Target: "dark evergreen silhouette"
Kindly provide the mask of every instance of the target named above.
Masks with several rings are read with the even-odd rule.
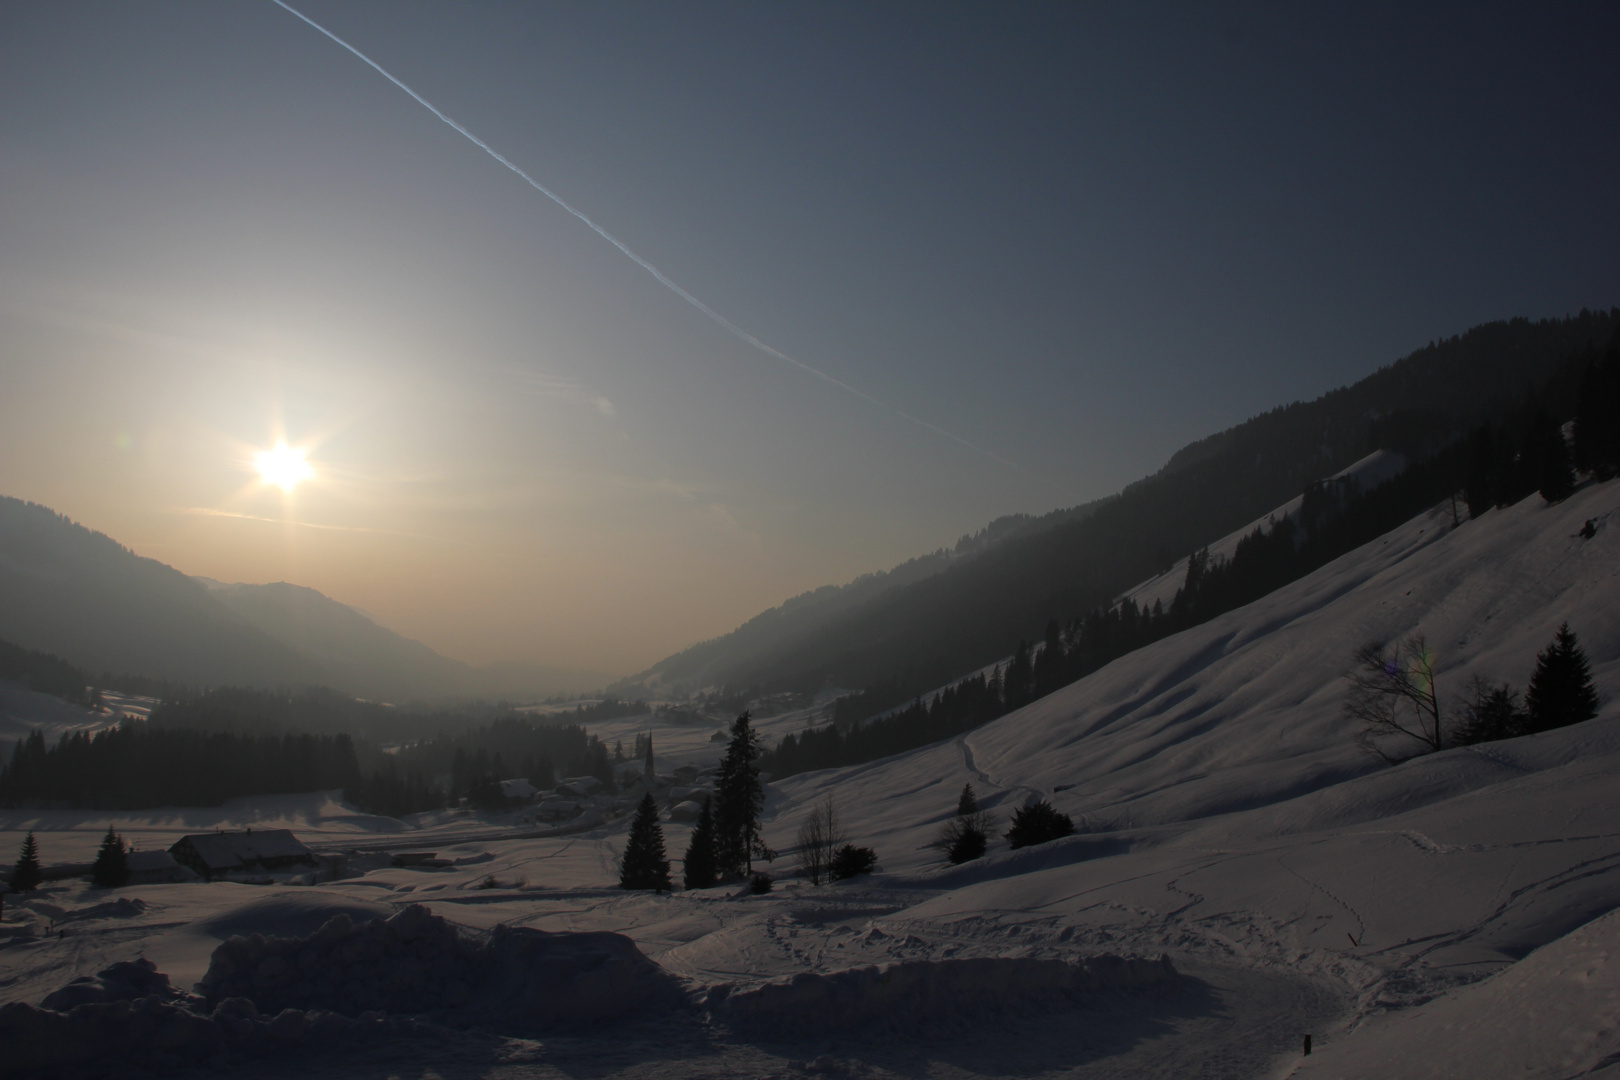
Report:
[[[717,884],[719,879],[715,848],[715,825],[710,800],[705,799],[700,814],[690,838],[688,847],[683,860],[683,887],[689,890],[709,888]]]
[[[1593,684],[1588,661],[1566,621],[1560,628],[1551,644],[1539,655],[1526,692],[1527,730],[1531,732],[1545,731],[1588,720],[1597,715],[1599,700]]]
[[[1529,467],[1533,469],[1536,488],[1547,502],[1561,501],[1573,493],[1575,478],[1570,454],[1560,425],[1545,413],[1537,413],[1526,436]]]
[[[125,841],[110,826],[92,866],[91,877],[93,886],[99,888],[118,888],[128,881],[130,874],[127,863]]]
[[[1574,454],[1576,467],[1591,473],[1602,482],[1612,478],[1620,471],[1620,335],[1610,343],[1601,363],[1593,356],[1589,356],[1580,382],[1575,409]]]
[[[620,887],[626,890],[644,890],[669,891],[672,887],[661,827],[659,822],[657,804],[649,792],[641,800],[632,824],[622,860]]]
[[[1517,691],[1507,683],[1495,686],[1477,677],[1472,681],[1469,700],[1464,704],[1459,722],[1452,732],[1451,740],[1454,745],[1469,745],[1515,737],[1528,731],[1528,717],[1521,705]]]
[[[871,872],[876,867],[877,855],[873,849],[847,842],[837,850],[832,859],[829,870],[829,877],[834,881],[852,878],[858,875]]]
[[[1044,799],[1016,810],[1006,836],[1011,848],[1016,849],[1046,842],[1073,834],[1074,826],[1071,818],[1055,809]]]
[[[758,764],[761,752],[757,735],[751,727],[749,711],[744,710],[734,722],[728,746],[719,768],[715,794],[715,843],[717,868],[723,879],[753,874],[753,858],[757,856],[769,861],[775,855],[762,842],[760,815],[764,802],[764,792]]]
[[[0,773],[0,806],[63,802],[75,808],[140,809],[164,806],[215,806],[231,798],[349,788],[359,781],[355,747],[349,736],[294,735],[255,737],[158,728],[127,723],[92,734],[70,732],[49,748],[39,730],[15,745],[10,762]]]
[[[965,784],[959,799],[956,816],[945,824],[933,846],[944,851],[948,860],[954,865],[980,857],[986,853],[989,833],[992,826],[990,816],[982,810],[970,784]]]
[[[30,892],[37,888],[44,880],[34,833],[30,831],[26,836],[13,870],[9,887],[15,892]]]

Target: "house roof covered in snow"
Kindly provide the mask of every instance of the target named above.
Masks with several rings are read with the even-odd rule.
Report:
[[[187,846],[210,871],[224,870],[244,866],[311,859],[313,853],[287,829],[193,834],[184,837],[168,850],[175,853]]]
[[[172,854],[167,850],[146,850],[126,853],[126,867],[132,874],[163,871],[177,866],[178,864]]]

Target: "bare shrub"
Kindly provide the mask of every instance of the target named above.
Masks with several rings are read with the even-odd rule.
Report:
[[[833,796],[829,793],[825,798],[813,806],[801,824],[798,836],[802,873],[815,885],[820,885],[828,877],[834,854],[845,838],[836,811]]]
[[[1422,634],[1415,634],[1390,648],[1376,641],[1363,646],[1354,653],[1355,666],[1345,677],[1351,682],[1344,713],[1359,725],[1355,736],[1358,746],[1391,764],[1444,747],[1444,736],[1435,682],[1436,658]]]

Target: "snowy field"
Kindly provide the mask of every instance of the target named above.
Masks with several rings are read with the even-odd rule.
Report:
[[[360,815],[325,796],[304,796],[132,815],[0,810],[0,842],[14,849],[24,829],[37,829],[47,863],[87,859],[109,822],[146,848],[210,827],[289,827],[318,850],[401,843],[453,862],[440,870],[380,867],[358,877],[301,889],[222,884],[129,887],[109,894],[62,882],[7,910],[0,937],[0,1002],[35,1002],[71,979],[144,954],[181,987],[202,978],[214,947],[235,933],[310,934],[329,914],[386,915],[415,902],[478,935],[503,927],[622,933],[687,989],[696,1007],[649,1009],[610,1023],[536,1036],[493,1030],[387,1032],[296,1063],[307,1076],[734,1077],[1576,1077],[1620,1078],[1620,702],[1620,483],[1605,483],[1550,507],[1536,497],[1453,530],[1448,512],[1425,515],[1269,597],[1123,658],[1069,687],[961,738],[866,765],[795,776],[769,786],[767,842],[786,851],[808,806],[831,793],[852,839],[879,851],[878,874],[819,888],[794,877],[791,853],[775,861],[776,890],[750,897],[731,887],[662,897],[614,889],[625,821],[570,835],[512,838],[524,825],[447,813],[405,822]],[[1524,687],[1537,653],[1567,618],[1591,660],[1603,706],[1599,719],[1550,733],[1445,752],[1386,768],[1358,752],[1343,714],[1344,674],[1355,646],[1421,631],[1438,654],[1441,698],[1456,701],[1474,674]],[[1029,797],[1044,796],[1076,820],[1077,836],[951,868],[928,846],[968,781],[1002,823]],[[1106,982],[1080,998],[1019,998],[1017,987],[1052,961],[1106,956],[1170,958],[1179,976],[1161,983]],[[719,758],[710,727],[653,729],[660,771]],[[938,1014],[920,1018],[883,987],[909,980],[940,995]],[[799,1003],[744,1025],[731,1001]],[[994,970],[997,992],[975,997],[960,973]],[[646,717],[598,729],[629,746]],[[235,1068],[242,1075],[285,1075],[287,1060]],[[769,738],[804,725],[792,715],[762,724]],[[678,859],[688,832],[669,822],[665,846]],[[830,981],[818,977],[872,965],[901,966]],[[859,1022],[836,1004],[860,1001]]]

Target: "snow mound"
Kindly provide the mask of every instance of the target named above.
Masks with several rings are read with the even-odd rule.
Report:
[[[67,911],[55,919],[59,923],[73,921],[106,918],[131,918],[143,914],[147,907],[145,901],[139,898],[119,897],[113,900]]]
[[[483,942],[461,936],[455,925],[415,904],[388,918],[357,922],[341,912],[311,935],[299,937],[232,936],[217,948],[199,987],[211,1007],[233,998],[247,999],[261,1012],[320,1009],[354,1017],[367,1012],[414,1013],[475,1008],[481,1023],[494,1018],[521,1028],[605,1020],[625,1014],[653,1000],[673,1001],[675,983],[627,938],[613,933],[549,933],[523,928],[499,927]]]
[[[418,1021],[373,1017],[358,1021],[334,1013],[288,1010],[272,1015],[261,1014],[249,999],[227,999],[209,1014],[200,1000],[174,989],[149,960],[118,963],[94,976],[80,978],[49,995],[39,1008],[19,1001],[0,1007],[0,1043],[5,1049],[0,1075],[85,1078],[189,1074],[201,1064],[212,1074],[225,1075],[244,1058],[256,1061],[302,1049],[321,1051],[341,1039],[432,1035],[441,1031]]]
[[[810,1036],[880,1023],[904,1029],[973,1017],[981,1021],[1004,1009],[1026,1014],[1032,1010],[1079,1005],[1109,993],[1147,990],[1173,982],[1178,976],[1167,955],[1156,961],[1101,955],[1078,961],[1008,957],[908,961],[823,974],[804,972],[787,979],[738,990],[726,984],[709,989],[707,1004],[711,1015],[739,1031],[755,1037]]]
[[[177,995],[166,975],[157,972],[155,964],[143,958],[133,961],[117,963],[93,976],[80,977],[49,995],[42,1002],[43,1008],[64,1012],[78,1005],[91,1002],[129,1001],[150,996],[169,998]]]
[[[217,938],[254,934],[294,937],[312,934],[334,916],[341,914],[357,921],[388,917],[394,910],[389,906],[325,891],[301,890],[255,900],[221,912],[199,922],[199,928]]]

